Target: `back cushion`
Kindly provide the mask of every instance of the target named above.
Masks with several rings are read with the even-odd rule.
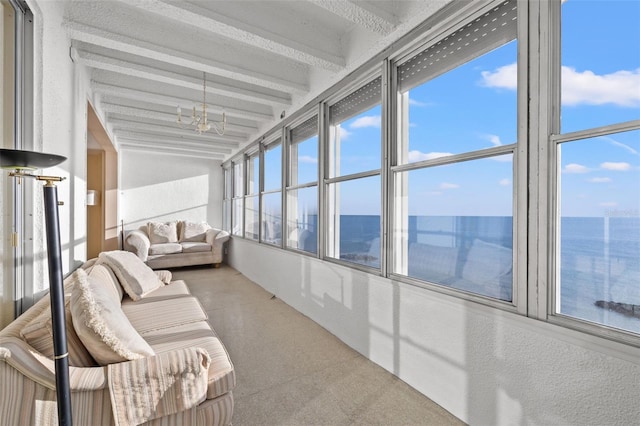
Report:
[[[119,301],[122,301],[124,294],[123,289],[114,273],[111,268],[104,264],[97,264],[88,272],[89,276],[94,277],[113,293],[113,298]]]
[[[137,332],[123,312],[120,305],[120,301],[113,297],[113,291],[96,277],[89,276],[81,269],[74,273],[76,281],[71,295],[70,306],[72,316],[73,326],[78,336],[95,360],[102,365],[136,359],[154,355],[153,350]]]
[[[23,339],[32,347],[43,355],[52,359],[54,358],[53,335],[53,330],[51,314],[51,310],[49,306],[39,315],[27,324],[20,332]],[[67,344],[69,356],[69,365],[77,367],[89,367],[96,366],[97,364],[78,336],[73,326],[72,321],[70,307],[70,295],[65,296],[65,309],[67,340]]]
[[[206,222],[194,223],[196,222],[183,221],[181,224],[180,242],[205,242],[206,238],[206,231],[211,228]]]
[[[158,223],[160,222],[150,222],[147,224],[149,239],[151,244],[172,243],[178,243],[177,228],[177,222]]]
[[[158,288],[165,285],[148,266],[132,252],[122,251],[112,251],[110,252],[102,252],[99,256],[98,264],[105,264],[114,272],[123,288],[130,297],[135,301],[142,299],[145,295]]]

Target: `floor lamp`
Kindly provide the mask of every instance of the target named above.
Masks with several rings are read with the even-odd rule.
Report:
[[[67,159],[63,156],[38,152],[7,149],[0,149],[0,168],[13,170],[8,175],[17,178],[20,184],[22,178],[33,178],[39,181],[43,181],[45,217],[50,293],[54,351],[57,404],[59,425],[72,425],[71,402],[65,312],[60,236],[59,223],[57,189],[54,182],[62,181],[64,177],[35,175],[31,173],[36,169],[52,167],[61,163]]]

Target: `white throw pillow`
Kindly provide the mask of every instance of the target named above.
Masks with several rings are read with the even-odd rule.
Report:
[[[194,223],[196,222],[182,221],[181,227],[180,242],[205,242],[206,238],[206,231],[211,228],[206,222]]]
[[[110,267],[117,277],[121,285],[128,295],[135,301],[142,299],[147,294],[160,287],[165,286],[152,269],[150,268],[132,252],[123,251],[100,252],[98,263],[103,263]]]
[[[78,336],[91,355],[100,365],[104,365],[156,355],[153,350],[144,339],[140,336],[124,314],[120,306],[120,301],[115,298],[112,290],[97,278],[92,276],[88,276],[84,270],[80,269],[74,272],[76,282],[71,295],[70,306],[73,326]]]
[[[172,243],[178,243],[177,234],[177,222],[158,223],[160,222],[148,222],[147,226],[148,230],[149,239],[151,244]]]

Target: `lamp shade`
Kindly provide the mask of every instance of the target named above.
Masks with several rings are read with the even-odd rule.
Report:
[[[27,169],[34,170],[36,169],[52,167],[61,163],[66,160],[66,157],[58,155],[39,152],[10,149],[0,149],[0,168],[7,169]]]

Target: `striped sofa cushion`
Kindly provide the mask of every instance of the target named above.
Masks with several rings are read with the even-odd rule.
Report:
[[[207,399],[212,399],[231,391],[235,388],[236,382],[234,367],[224,346],[207,321],[202,321],[148,332],[141,334],[157,354],[188,347],[200,347],[206,349],[211,360],[208,372],[208,382]],[[180,335],[180,339],[175,338]]]

